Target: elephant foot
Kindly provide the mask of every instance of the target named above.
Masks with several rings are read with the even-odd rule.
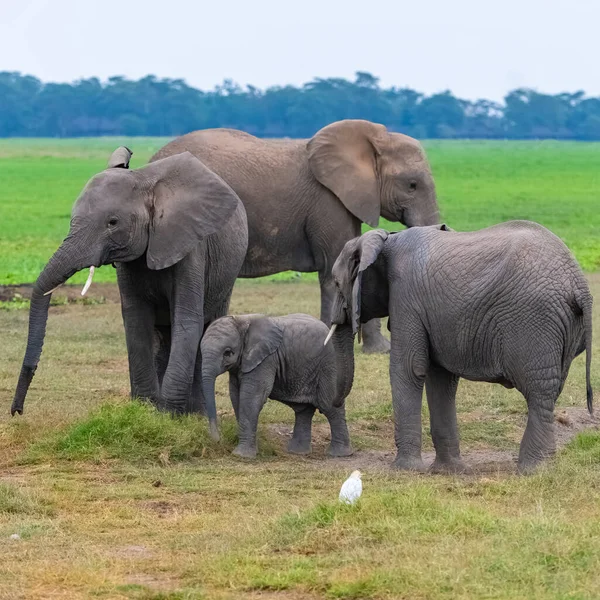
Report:
[[[311,440],[299,440],[291,438],[287,446],[287,452],[294,454],[301,455],[307,455],[311,453]]]
[[[429,473],[440,474],[460,474],[469,475],[473,473],[472,468],[467,465],[459,458],[447,458],[443,460],[439,459],[437,456],[429,469]]]
[[[331,443],[329,447],[327,454],[331,457],[348,457],[354,455],[354,451],[349,443],[339,443],[335,444]]]
[[[524,475],[530,475],[536,472],[544,463],[555,455],[556,449],[555,444],[553,443],[541,448],[538,447],[534,448],[529,447],[521,448],[518,459],[517,468],[517,473]]]
[[[245,446],[239,444],[231,453],[236,456],[241,458],[252,459],[256,457],[257,453],[256,448]]]
[[[164,408],[164,403],[158,395],[134,395],[132,392],[131,399],[144,403],[150,404],[159,410]]]
[[[390,343],[384,336],[379,333],[378,335],[371,337],[367,339],[363,339],[363,343],[362,352],[366,354],[389,354],[391,347]]]
[[[207,416],[206,405],[203,399],[194,398],[190,398],[188,402],[187,412],[191,414],[196,414],[200,416]]]
[[[545,459],[523,459],[519,458],[517,465],[517,473],[520,475],[532,475],[538,470],[548,457],[543,458]]]
[[[398,455],[392,465],[394,469],[425,473],[427,469],[421,457],[414,457],[404,456]]]

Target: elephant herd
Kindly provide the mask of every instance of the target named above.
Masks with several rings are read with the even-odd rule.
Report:
[[[529,472],[554,451],[553,410],[574,358],[586,350],[587,404],[592,411],[591,367],[592,297],[580,268],[562,241],[536,222],[512,221],[473,232],[456,232],[440,222],[433,177],[423,149],[418,141],[365,120],[344,120],[326,126],[309,140],[263,140],[230,128],[192,132],[167,143],[143,168],[129,169],[131,150],[121,146],[110,158],[108,168],[89,180],[73,207],[69,233],[40,274],[32,292],[27,346],[11,411],[20,414],[42,352],[51,293],[75,273],[90,266],[90,281],[95,267],[112,264],[116,267],[128,355],[131,393],[173,413],[200,412],[208,415],[212,437],[218,438],[214,385],[217,376],[228,370],[230,395],[239,427],[238,456],[256,456],[256,429],[260,410],[269,397],[286,403],[295,411],[295,424],[288,451],[302,454],[310,451],[312,417],[317,409],[325,415],[331,427],[330,455],[346,456],[352,453],[343,406],[354,379],[354,340],[357,334],[365,352],[389,352],[398,469],[424,471],[421,453],[421,402],[425,386],[436,456],[431,471],[462,472],[468,470],[460,455],[455,399],[459,378],[498,383],[520,391],[528,403],[528,420],[519,455],[519,471]],[[264,276],[287,270],[319,273],[322,320],[299,314],[276,317],[257,315],[227,316],[235,278]],[[376,227],[380,217],[404,223],[409,229],[393,234],[377,228],[361,235],[361,223]],[[388,317],[391,345],[379,330],[382,317]]]

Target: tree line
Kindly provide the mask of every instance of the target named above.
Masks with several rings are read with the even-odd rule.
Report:
[[[301,86],[275,86],[262,90],[250,85],[243,87],[228,79],[208,92],[194,88],[181,79],[158,78],[150,75],[135,81],[117,75],[103,82],[96,78],[84,79],[71,83],[44,83],[35,77],[17,72],[0,72],[0,137],[70,137],[115,135],[138,136],[176,136],[196,129],[223,127],[240,129],[261,137],[310,137],[327,123],[346,118],[361,118],[385,124],[390,129],[421,138],[559,139],[600,140],[600,98],[588,97],[582,91],[552,95],[525,88],[510,91],[501,103],[485,100],[468,101],[456,97],[449,91],[427,96],[409,88],[382,88],[377,77],[365,72],[357,72],[353,81],[341,78],[317,78]]]

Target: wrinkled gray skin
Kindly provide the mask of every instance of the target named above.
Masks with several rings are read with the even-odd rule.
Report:
[[[521,391],[528,404],[528,421],[519,451],[518,471],[529,472],[554,452],[553,410],[573,359],[586,349],[588,410],[592,410],[590,375],[592,333],[592,298],[582,271],[562,241],[540,225],[525,221],[512,221],[474,232],[458,233],[441,226],[417,228],[394,234],[375,229],[346,244],[332,271],[338,289],[332,315],[333,323],[351,323],[354,333],[363,321],[388,315],[391,339],[390,373],[393,401],[397,455],[394,465],[402,469],[424,471],[421,453],[421,403],[424,383],[430,412],[431,431],[436,453],[432,471],[459,472],[467,470],[460,456],[455,400],[459,378],[497,383]]]
[[[402,134],[389,132],[383,125],[361,120],[344,120],[326,126],[309,140],[277,140],[261,139],[237,130],[215,129],[192,132],[171,142],[157,153],[156,157],[161,158],[175,152],[190,151],[231,186],[243,202],[248,216],[249,238],[248,252],[239,277],[260,277],[284,271],[318,272],[321,290],[321,319],[328,324],[334,293],[331,269],[345,242],[361,234],[361,221],[376,228],[380,215],[391,221],[399,221],[410,227],[437,224],[439,219],[434,183],[424,151],[418,141]],[[363,351],[368,352],[389,352],[389,343],[381,334],[380,321],[376,320],[363,328]]]
[[[197,358],[200,339],[206,323],[226,313],[233,286],[247,249],[247,222],[243,205],[230,187],[192,155],[186,152],[156,161],[142,168],[128,170],[130,151],[122,146],[112,155],[107,169],[89,181],[74,205],[69,233],[37,279],[32,294],[27,347],[11,412],[22,413],[25,397],[40,358],[45,332],[51,294],[45,295],[77,272],[88,267],[116,263],[129,361],[132,396],[151,399],[158,405],[176,413],[201,410],[203,403],[200,380],[201,364]],[[209,415],[216,433],[215,413]]]
[[[344,343],[345,353],[337,353],[333,344],[323,345],[328,329],[321,321],[302,313],[280,317],[268,317],[261,315],[228,316],[217,320],[208,327],[201,343],[204,394],[209,408],[215,401],[215,378],[229,370],[230,394],[239,427],[239,443],[234,452],[238,457],[255,458],[257,450],[256,435],[259,413],[268,398],[276,399],[291,407],[295,413],[295,426],[287,451],[299,454],[308,454],[311,449],[311,428],[313,415],[317,408],[329,421],[331,432],[330,456],[348,456],[352,454],[345,416],[344,401],[352,386],[353,362],[353,348]],[[352,330],[346,326],[347,339],[352,340]],[[340,336],[344,333],[341,327]]]

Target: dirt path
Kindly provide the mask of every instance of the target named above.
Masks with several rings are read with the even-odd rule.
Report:
[[[563,448],[579,433],[586,430],[600,430],[600,418],[589,414],[585,408],[573,407],[558,409],[555,415],[555,430],[557,450]],[[473,475],[496,473],[508,473],[516,471],[517,452],[508,450],[486,449],[471,449],[462,453],[463,459],[473,470]],[[353,469],[359,469],[365,471],[388,471],[395,457],[395,453],[390,440],[390,450],[357,450],[353,456],[346,458],[327,458],[327,465],[334,466],[340,466],[351,465]],[[322,465],[323,460],[322,456],[329,442],[329,433],[328,426],[324,424],[313,424],[313,444],[320,449],[305,459],[308,462]],[[286,437],[291,435],[291,427],[287,424],[273,424],[268,427],[271,435]],[[425,451],[422,456],[427,467],[433,462],[436,454],[432,451]],[[389,435],[389,439],[393,440],[393,435]]]

